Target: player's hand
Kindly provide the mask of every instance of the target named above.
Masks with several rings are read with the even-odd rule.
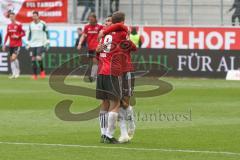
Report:
[[[2,50],[4,53],[6,51],[6,47],[7,46],[3,45]]]
[[[27,49],[25,50],[29,50],[30,49],[30,45],[27,44],[25,48]]]
[[[99,44],[96,49],[96,52],[99,52],[97,53],[102,52],[103,48],[103,45],[101,44]]]
[[[102,40],[101,39],[104,35],[104,34],[103,30],[101,30],[98,35],[98,41]]]
[[[45,45],[46,51],[48,51],[50,47],[50,42],[51,41],[47,40]]]
[[[46,44],[44,45],[49,46],[50,46],[50,41],[48,40],[46,40]]]
[[[81,50],[82,46],[80,43],[77,47],[78,50]]]
[[[50,48],[50,45],[46,45],[45,47],[47,52]]]

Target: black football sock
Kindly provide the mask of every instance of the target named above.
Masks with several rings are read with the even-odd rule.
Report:
[[[44,69],[42,60],[39,60],[38,62],[40,69],[41,72],[45,70]]]
[[[37,75],[37,63],[34,59],[34,61],[32,61],[32,66],[34,76],[35,75]]]

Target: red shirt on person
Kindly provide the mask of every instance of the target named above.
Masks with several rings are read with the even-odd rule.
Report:
[[[98,74],[103,75],[109,75],[118,76],[122,75],[123,71],[122,65],[123,57],[124,57],[119,45],[123,40],[126,40],[127,36],[127,32],[123,31],[119,31],[117,32],[112,32],[104,37],[102,39],[100,43],[105,45],[103,46],[105,46],[102,52],[98,53],[97,52],[98,66]]]
[[[102,31],[103,26],[98,24],[94,25],[88,24],[84,27],[83,34],[84,32],[87,36],[87,42],[88,50],[93,51],[95,51],[98,45],[98,35],[100,31],[101,29]]]
[[[7,34],[6,34],[4,43],[5,45],[9,37],[10,40],[9,47],[21,47],[22,45],[22,37],[25,36],[25,32],[22,28],[22,25],[19,23],[18,22],[14,23],[8,24],[7,29]]]
[[[132,63],[131,54],[131,52],[135,52],[137,49],[136,45],[130,40],[128,40],[120,42],[126,47],[120,47],[120,52],[123,53],[124,60],[122,62],[122,69],[123,73],[130,72],[134,71],[134,67]]]
[[[119,31],[123,31],[128,32],[128,27],[126,26],[122,23],[114,23],[116,24],[112,24],[111,26],[106,27],[106,28],[103,32],[105,35],[111,33],[112,32]]]

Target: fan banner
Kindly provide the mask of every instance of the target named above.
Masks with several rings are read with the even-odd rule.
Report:
[[[22,23],[28,23],[32,21],[32,12],[34,11],[38,11],[41,18],[43,20],[47,22],[54,23],[63,23],[67,22],[68,12],[67,10],[68,6],[67,0],[1,0],[0,5],[0,23],[4,24],[8,24],[9,23],[9,19],[7,17],[8,11],[10,10],[16,13],[16,20]]]

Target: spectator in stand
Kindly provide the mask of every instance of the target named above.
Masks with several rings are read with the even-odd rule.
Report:
[[[85,18],[87,14],[89,9],[90,9],[92,14],[93,13],[95,12],[95,0],[84,0],[83,3],[85,7],[85,10],[84,8],[83,14],[81,20],[83,22],[87,19]]]
[[[240,0],[234,0],[234,2],[232,6],[229,10],[229,12],[230,12],[235,9],[235,11],[232,16],[232,26],[235,26],[236,24],[236,20],[237,18],[240,25]]]
[[[84,5],[82,0],[77,0],[77,6],[79,6]]]
[[[119,10],[119,0],[110,0],[110,13],[112,14],[114,12]],[[113,8],[113,2],[115,2],[115,11]]]
[[[137,28],[135,27],[133,27],[131,31],[130,38],[131,41],[139,48],[141,48],[142,44],[141,37],[142,36],[137,33]]]

